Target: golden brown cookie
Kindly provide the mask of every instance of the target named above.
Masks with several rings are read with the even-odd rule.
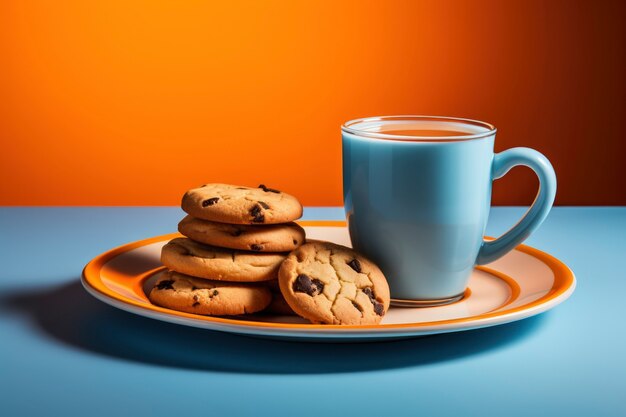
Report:
[[[234,315],[252,313],[265,309],[273,299],[269,290],[266,286],[244,283],[234,283],[199,279],[172,271],[168,271],[158,279],[149,295],[150,301],[157,305],[174,310],[205,315]]]
[[[187,215],[178,225],[179,232],[193,240],[202,243],[227,248],[264,252],[289,252],[304,243],[305,239],[304,229],[294,222],[283,224],[258,226],[254,225],[236,225],[216,222],[195,218]]]
[[[272,296],[272,300],[268,307],[263,311],[270,313],[282,315],[296,315],[296,314],[287,302],[281,292],[278,284],[278,280],[273,280],[262,283],[268,286]]]
[[[289,305],[281,293],[272,293],[272,300],[269,305],[264,311],[274,314],[279,315],[284,315],[295,316],[297,315]]]
[[[186,192],[182,199],[182,209],[189,214],[197,218],[231,224],[273,224],[290,222],[301,217],[302,213],[302,205],[295,197],[275,189],[269,188],[262,184],[257,188],[239,186],[224,184],[206,184],[200,187],[192,189]]]
[[[353,250],[349,248],[331,243],[315,241],[306,244],[291,252],[279,269],[279,283],[281,292],[292,309],[301,316],[315,323],[355,325],[378,324],[388,309],[390,301],[390,294],[387,282],[382,272],[375,264]]]
[[[217,280],[245,282],[263,281],[276,279],[281,262],[286,258],[286,254],[280,253],[255,253],[215,247],[201,244],[187,238],[175,238],[163,246],[161,253],[161,262],[169,268],[175,271],[196,277]]]

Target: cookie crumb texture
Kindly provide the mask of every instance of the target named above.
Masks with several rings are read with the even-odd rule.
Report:
[[[292,252],[282,264],[279,273],[279,283],[281,291],[292,309],[298,314],[314,323],[353,325],[379,324],[389,307],[390,297],[388,284],[383,274],[377,266],[351,249],[343,246],[325,242],[315,242],[303,245]]]
[[[203,315],[237,315],[257,312],[266,308],[272,301],[271,291],[265,286],[249,284],[232,283],[199,279],[172,271],[168,271],[158,279],[148,297],[152,303],[163,307],[179,311]]]
[[[217,247],[201,244],[187,238],[175,238],[163,246],[161,253],[161,262],[170,269],[178,272],[196,277],[222,281],[251,282],[276,279],[282,261],[286,258],[287,254],[277,253],[247,252]]]
[[[238,186],[225,184],[206,184],[200,187],[187,191],[183,197],[181,206],[184,211],[196,218],[232,224],[270,224],[287,223],[302,217],[302,206],[296,198],[288,194],[261,184],[258,188]]]

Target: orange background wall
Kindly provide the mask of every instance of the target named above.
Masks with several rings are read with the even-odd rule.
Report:
[[[341,205],[340,123],[356,117],[389,114],[427,114],[463,116],[492,122],[499,128],[496,150],[522,145],[537,148],[552,160],[559,178],[558,204],[626,204],[624,164],[626,149],[626,1],[232,1],[0,1],[0,205],[176,205],[185,189],[210,181],[255,185],[262,183],[296,194],[306,205]],[[536,179],[522,168],[497,183],[494,194],[495,204],[529,204],[536,191]]]

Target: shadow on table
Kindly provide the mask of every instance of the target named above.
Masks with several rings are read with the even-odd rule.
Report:
[[[20,292],[0,295],[0,307],[27,314],[44,334],[73,347],[99,354],[131,361],[170,367],[223,372],[285,374],[321,374],[412,367],[477,355],[498,349],[524,338],[540,327],[545,319],[545,314],[509,324],[483,329],[403,340],[369,343],[304,343],[259,339],[177,325],[146,318],[115,309],[93,298],[76,281],[41,292]]]

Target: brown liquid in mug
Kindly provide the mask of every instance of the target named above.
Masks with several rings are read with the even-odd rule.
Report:
[[[468,136],[474,134],[466,131],[449,130],[439,129],[412,129],[400,130],[386,129],[376,132],[382,134],[402,136],[425,137],[435,137]]]

